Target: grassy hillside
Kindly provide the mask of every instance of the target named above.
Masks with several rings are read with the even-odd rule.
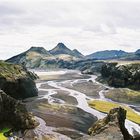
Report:
[[[8,79],[6,80],[10,79],[13,80],[19,78],[19,77],[23,77],[27,76],[27,74],[23,68],[24,67],[22,67],[18,65],[14,65],[10,63],[7,63],[3,61],[0,61],[0,78],[3,78],[1,77]]]

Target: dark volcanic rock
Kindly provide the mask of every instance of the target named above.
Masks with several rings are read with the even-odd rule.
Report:
[[[119,108],[115,108],[111,110],[110,111],[108,115],[103,119],[99,120],[95,123],[93,125],[88,131],[90,135],[91,135],[93,139],[91,140],[102,140],[100,139],[109,140],[133,140],[132,136],[130,135],[125,127],[126,112],[127,111],[120,107]],[[90,140],[90,138],[88,139]]]
[[[28,97],[37,96],[38,92],[34,81],[37,77],[36,75],[28,71],[24,68],[21,66],[8,63],[0,61],[0,89],[2,89],[7,94],[16,99],[23,99]]]
[[[135,64],[121,65],[118,66],[117,63],[106,63],[108,64],[104,64],[102,67],[101,73],[103,78],[105,78],[110,86],[119,87],[127,87],[133,89],[139,90],[140,88],[140,65],[139,63]]]
[[[13,127],[12,128],[17,130],[21,129],[23,130],[28,129],[35,128],[38,124],[32,114],[27,112],[26,108],[25,107],[25,106],[15,99],[9,96],[2,91],[0,89],[0,122],[1,126],[3,124],[4,126],[4,123],[8,124]]]

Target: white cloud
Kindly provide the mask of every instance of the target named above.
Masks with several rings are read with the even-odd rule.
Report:
[[[16,0],[0,0],[0,59],[4,59],[21,52],[27,49],[32,46],[43,46],[48,50],[52,48],[59,42],[64,42],[68,47],[72,49],[76,48],[80,50],[83,54],[88,54],[96,51],[110,49],[122,49],[128,51],[134,51],[139,48],[140,44],[139,35],[140,37],[140,17],[139,19],[140,11],[140,1],[136,0],[84,0],[26,0],[22,1]]]

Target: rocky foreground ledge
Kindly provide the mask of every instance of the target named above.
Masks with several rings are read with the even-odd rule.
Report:
[[[128,132],[126,128],[125,127],[125,123],[126,115],[127,111],[120,107],[119,108],[115,108],[110,110],[109,114],[104,118],[99,120],[95,123],[93,125],[91,128],[89,128],[88,132],[90,136],[79,139],[80,140],[140,140],[140,137],[133,138]]]
[[[25,68],[23,66],[17,65],[12,64],[4,62],[5,61],[0,61],[0,133],[3,133],[3,128],[4,130],[6,129],[7,130],[5,134],[8,136],[12,134],[12,132],[20,130],[21,131],[23,130],[35,128],[38,124],[38,123],[35,118],[32,114],[28,112],[24,104],[23,104],[18,100],[16,99],[22,99],[30,97],[37,96],[38,95],[38,91],[37,89],[34,81],[37,77],[34,73],[30,72]],[[4,139],[4,136],[2,139],[0,134],[0,140]],[[9,129],[9,133],[8,131]]]
[[[35,128],[38,124],[38,123],[35,119],[33,115],[26,110],[25,105],[21,103],[15,99],[9,96],[1,90],[0,91],[0,121],[1,127],[8,127],[13,130],[11,131],[17,130],[15,131],[19,130],[23,130]]]

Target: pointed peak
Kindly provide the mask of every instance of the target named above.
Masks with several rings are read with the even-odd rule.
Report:
[[[68,48],[62,43],[58,43],[56,47],[62,49]]]
[[[73,52],[76,56],[81,57],[85,56],[84,55],[76,49],[74,49]]]
[[[81,53],[77,50],[77,49],[74,49],[73,52]]]

